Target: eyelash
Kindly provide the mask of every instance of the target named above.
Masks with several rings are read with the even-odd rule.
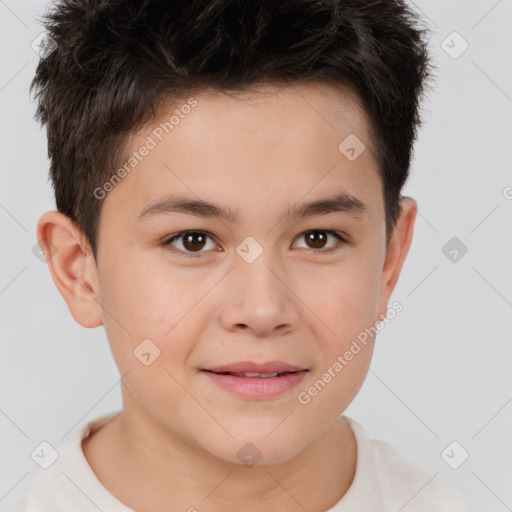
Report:
[[[213,237],[207,231],[193,230],[188,230],[180,232],[163,242],[164,246],[169,248],[173,252],[191,258],[196,258],[201,256],[205,251],[193,252],[177,249],[170,244],[184,236],[182,235],[193,233],[205,235],[213,240]],[[319,250],[311,249],[315,252],[324,253],[330,253],[335,252],[341,249],[341,246],[348,243],[345,238],[335,231],[322,229],[314,229],[312,230],[308,230],[302,233],[298,238],[312,232],[322,232],[333,236],[338,239],[339,243],[328,249],[317,249]]]

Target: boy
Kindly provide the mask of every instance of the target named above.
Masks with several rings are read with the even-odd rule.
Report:
[[[411,243],[417,206],[415,200],[399,196],[408,174],[421,97],[428,74],[426,43],[412,13],[401,0],[294,0],[247,2],[224,0],[127,1],[115,0],[61,0],[46,19],[54,45],[40,63],[33,83],[38,99],[38,119],[47,125],[52,177],[58,210],[43,214],[37,233],[54,281],[76,321],[85,327],[104,326],[121,378],[123,409],[82,425],[60,449],[57,461],[34,477],[23,504],[23,511],[305,511],[466,511],[465,501],[451,484],[407,463],[386,443],[369,439],[361,425],[342,414],[362,385],[371,360],[377,324],[398,307],[388,303]]]

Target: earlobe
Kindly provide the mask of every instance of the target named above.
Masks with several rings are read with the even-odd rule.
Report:
[[[39,244],[45,256],[53,281],[66,302],[73,317],[79,324],[85,327],[96,327],[103,324],[101,307],[98,301],[98,282],[95,262],[89,245],[83,233],[70,218],[57,211],[44,212],[38,222],[37,229],[37,236]]]
[[[404,262],[409,250],[412,240],[418,205],[414,199],[409,197],[403,197],[400,202],[401,211],[389,243],[382,272],[380,290],[380,298],[379,315],[386,315],[388,301],[390,296],[396,285]]]

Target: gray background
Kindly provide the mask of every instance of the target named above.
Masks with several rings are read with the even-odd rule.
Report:
[[[512,310],[512,187],[511,157],[512,135],[512,0],[424,0],[416,2],[432,30],[431,53],[438,67],[437,86],[424,105],[426,123],[419,135],[411,176],[404,193],[418,199],[419,211],[412,247],[392,299],[402,302],[404,310],[380,333],[370,371],[364,385],[346,413],[359,421],[373,437],[390,442],[405,459],[450,479],[465,493],[473,511],[500,512],[512,509],[512,349],[510,325]],[[46,138],[33,119],[34,108],[27,91],[39,58],[30,45],[41,30],[36,20],[48,2],[0,0],[2,63],[0,70],[1,148],[0,227],[2,235],[0,285],[1,320],[0,325],[0,510],[11,510],[28,483],[36,466],[29,454],[43,439],[58,447],[78,425],[121,406],[119,376],[109,350],[103,328],[86,329],[75,323],[50,277],[47,266],[32,253],[37,220],[43,211],[56,209],[47,176]],[[455,236],[468,248],[467,254],[454,263],[441,250]],[[453,465],[464,448],[470,456],[458,469],[451,469],[440,454],[454,440],[462,446],[449,453]],[[453,32],[457,30],[470,46],[459,58],[452,58],[443,50],[442,41],[452,55],[463,47]]]

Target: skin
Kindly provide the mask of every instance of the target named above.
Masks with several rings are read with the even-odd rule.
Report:
[[[367,344],[308,404],[300,404],[297,394],[310,388],[365,329],[384,317],[411,242],[418,203],[410,198],[402,199],[401,215],[386,247],[383,195],[367,119],[353,94],[323,85],[298,85],[287,87],[270,86],[234,98],[209,90],[195,96],[199,104],[103,199],[96,264],[83,233],[66,216],[54,211],[44,213],[38,224],[38,238],[47,251],[51,276],[77,322],[86,327],[104,326],[122,381],[123,412],[83,442],[83,452],[102,484],[123,503],[136,510],[262,511],[267,510],[322,512],[335,505],[349,489],[356,469],[356,443],[351,429],[341,415],[357,393],[367,375],[375,340],[370,337]],[[281,360],[310,370],[298,387],[270,399],[243,399],[213,385],[199,369],[244,360],[260,361]],[[239,211],[238,222],[176,213],[162,213],[138,220],[138,215],[151,202],[170,192],[210,201]],[[281,216],[284,210],[300,203],[330,196],[335,192],[349,192],[368,205],[365,213],[339,212],[302,219]],[[176,233],[197,229],[210,235],[203,244],[184,245],[184,238],[173,243],[176,253],[163,243]],[[349,161],[337,148],[349,134],[355,134],[367,147],[355,161]],[[147,367],[134,356],[133,351],[147,337],[160,349],[160,356]],[[250,235],[264,250],[254,262],[248,264],[235,250]],[[176,106],[132,136],[129,147],[136,151],[161,121],[171,115]],[[251,468],[239,460],[236,453],[249,441],[261,451],[261,459]],[[345,236],[346,244],[329,235],[323,246],[311,244],[305,234],[312,230],[333,230]],[[197,259],[181,255],[187,251],[201,251]],[[338,250],[327,254],[325,250],[338,245]]]

